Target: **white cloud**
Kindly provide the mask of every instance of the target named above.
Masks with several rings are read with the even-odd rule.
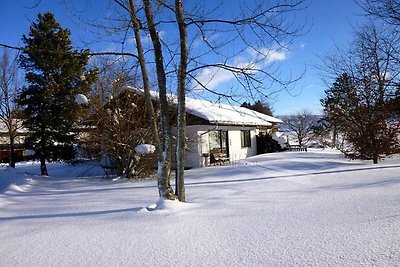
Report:
[[[265,63],[270,64],[277,61],[283,61],[287,59],[288,54],[288,50],[285,48],[276,49],[268,48],[262,48],[258,50],[253,49],[255,48],[250,48],[246,50],[252,58],[254,60],[261,61],[265,61]]]
[[[271,64],[278,61],[283,61],[287,59],[288,55],[288,51],[285,47],[278,50],[269,48],[261,48],[260,50],[256,50],[252,48],[248,48],[245,55],[238,56],[232,60],[232,65],[230,65],[234,67],[241,68],[245,72],[249,74],[254,74],[265,65]],[[196,75],[196,79],[203,85],[212,90],[220,85],[230,81],[234,79],[235,75],[231,71],[224,69],[216,67],[210,67],[203,69],[200,73]],[[204,89],[196,82],[195,89]]]
[[[224,83],[235,78],[235,76],[229,71],[221,68],[215,67],[210,67],[202,70],[202,72],[197,75],[196,78],[198,82],[206,87],[211,90]],[[196,89],[205,89],[196,82],[197,86],[196,85]]]
[[[286,60],[287,56],[287,52],[285,49],[284,51],[270,50],[266,55],[267,62],[270,63],[277,61],[281,61]]]

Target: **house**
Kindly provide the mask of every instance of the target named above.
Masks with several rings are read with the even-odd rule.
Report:
[[[214,164],[219,161],[227,161],[234,162],[257,154],[257,147],[256,136],[260,133],[271,133],[278,123],[283,122],[276,118],[245,108],[226,104],[214,103],[204,100],[200,100],[187,98],[186,107],[186,111],[188,115],[187,123],[188,149],[186,153],[186,158],[185,167],[192,168],[206,166],[210,164]]]
[[[26,150],[24,146],[24,141],[26,134],[26,130],[24,129],[19,125],[18,127],[17,134],[14,140],[14,158],[16,161],[20,161],[28,159],[30,155],[30,151]],[[9,137],[8,130],[4,122],[0,122],[0,163],[9,163],[10,159],[10,142]]]
[[[188,140],[188,147],[186,151],[185,168],[196,168],[227,161],[234,162],[257,154],[257,147],[256,136],[260,133],[271,133],[277,124],[283,122],[279,119],[245,108],[227,104],[215,103],[209,101],[190,98],[186,97],[186,102],[187,124],[186,133]],[[171,95],[169,98],[171,105],[176,105],[177,101],[176,96]],[[152,92],[153,99],[158,99],[158,93]],[[140,89],[130,88],[133,90],[143,93]]]

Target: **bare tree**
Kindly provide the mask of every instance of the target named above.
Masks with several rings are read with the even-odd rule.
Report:
[[[187,81],[187,77],[188,55],[187,32],[182,1],[183,0],[175,0],[175,10],[178,28],[179,29],[180,51],[180,60],[178,74],[178,84],[177,88],[178,96],[178,104],[177,127],[178,128],[176,152],[177,166],[177,185],[176,189],[179,201],[185,202],[184,170],[184,159],[186,144],[185,128],[186,128],[185,99],[187,89],[186,85]]]
[[[355,0],[364,10],[367,14],[372,16],[383,20],[389,24],[396,26],[400,26],[400,0]]]
[[[289,115],[282,118],[285,126],[287,127],[289,131],[293,132],[295,137],[297,140],[300,146],[307,144],[313,136],[313,130],[316,122],[315,117],[310,111],[305,109],[296,113],[295,115]]]
[[[129,0],[129,7],[126,7],[122,2],[115,0],[120,6],[129,11],[130,16],[130,20],[133,26],[138,56],[143,80],[143,84],[147,108],[148,117],[151,122],[151,127],[158,153],[158,189],[160,197],[168,199],[174,199],[174,196],[172,188],[170,184],[171,160],[171,128],[168,108],[166,86],[166,78],[164,69],[163,58],[160,41],[152,19],[152,14],[151,7],[149,3],[144,2],[145,8],[146,18],[148,22],[150,34],[153,41],[156,61],[157,76],[159,92],[161,120],[162,142],[160,139],[157,130],[156,118],[150,94],[150,85],[147,67],[147,62],[144,54],[140,32],[142,25],[137,16],[135,5],[133,0]]]
[[[21,127],[21,122],[18,116],[15,101],[18,91],[19,84],[17,64],[17,56],[10,60],[10,54],[7,49],[4,49],[0,62],[0,121],[6,128],[9,140],[9,165],[15,169],[15,159],[14,155],[15,147],[15,139],[18,135],[18,131]]]
[[[152,8],[152,3],[148,0],[143,0],[143,2],[148,31],[150,35],[152,42],[156,68],[160,105],[162,133],[163,160],[159,162],[163,171],[164,176],[160,185],[166,189],[167,189],[167,194],[163,197],[171,198],[172,189],[169,183],[169,179],[171,164],[171,156],[172,150],[171,141],[171,125],[168,106],[167,91],[167,76],[165,71],[164,56],[160,36],[158,31],[156,28],[156,23],[154,20],[154,14]]]

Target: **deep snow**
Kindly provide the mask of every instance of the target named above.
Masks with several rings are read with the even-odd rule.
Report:
[[[314,151],[307,152],[291,152],[268,154],[254,157],[231,166],[217,166],[187,171],[187,203],[158,201],[156,181],[127,182],[123,180],[113,181],[99,178],[98,168],[93,165],[69,166],[65,164],[50,164],[49,169],[50,177],[36,177],[40,166],[30,164],[18,165],[15,173],[7,168],[0,169],[0,178],[17,177],[18,182],[0,192],[0,266],[252,266],[399,266],[400,259],[400,159],[387,159],[378,166],[363,161],[349,161],[333,151]]]

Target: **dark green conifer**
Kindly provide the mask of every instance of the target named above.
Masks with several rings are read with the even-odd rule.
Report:
[[[85,68],[88,61],[88,51],[82,51],[72,50],[70,38],[70,30],[62,28],[51,13],[39,14],[37,22],[32,23],[28,36],[24,35],[22,39],[25,45],[23,53],[19,60],[20,65],[26,72],[26,85],[23,89],[18,101],[22,107],[26,117],[24,124],[29,134],[26,140],[26,145],[34,150],[41,163],[41,175],[47,175],[46,160],[67,159],[73,157],[72,145],[75,140],[77,132],[77,119],[79,107],[75,100],[76,95],[87,93],[96,76],[93,71],[85,72]]]

